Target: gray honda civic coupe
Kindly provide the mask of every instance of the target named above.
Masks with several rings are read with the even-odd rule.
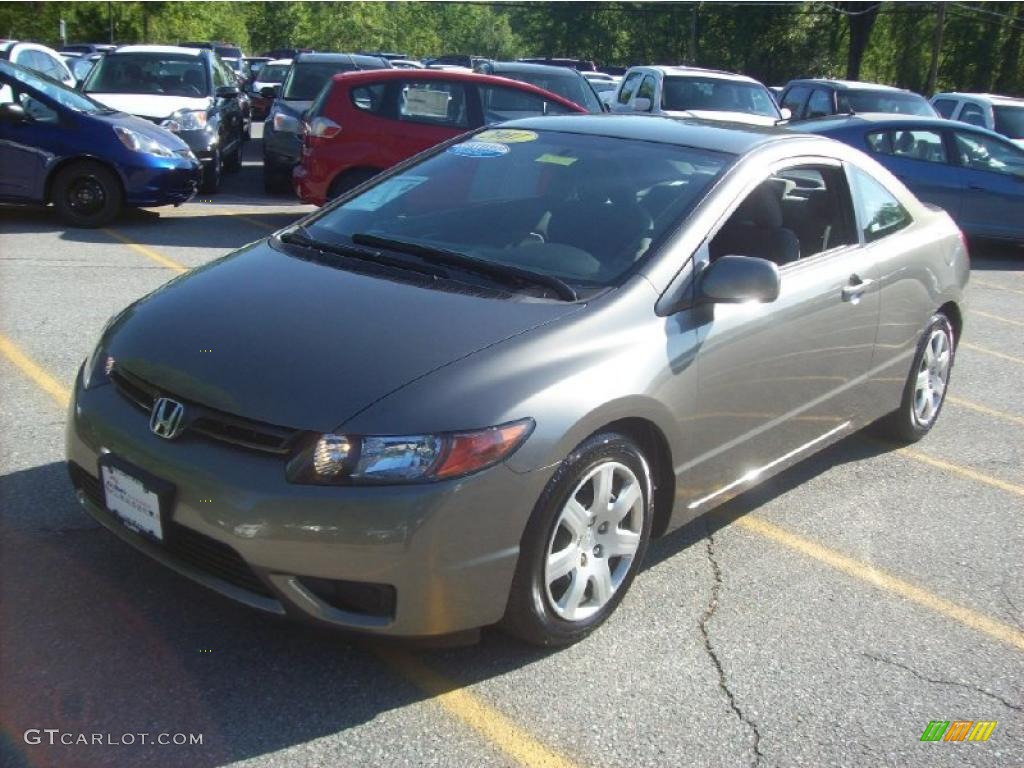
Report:
[[[67,459],[76,494],[89,513],[119,537],[178,572],[250,607],[345,629],[390,636],[438,636],[497,624],[531,643],[562,646],[586,636],[615,610],[640,568],[649,542],[873,421],[901,442],[927,435],[940,414],[962,325],[969,260],[961,233],[946,213],[921,203],[874,159],[837,141],[779,130],[656,116],[544,116],[466,134],[398,166],[286,229],[179,277],[113,316],[76,379],[67,428]]]

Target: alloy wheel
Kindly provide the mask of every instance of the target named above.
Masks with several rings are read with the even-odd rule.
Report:
[[[929,426],[936,417],[944,396],[949,377],[951,357],[951,342],[946,328],[938,327],[933,329],[924,351],[916,378],[913,405],[914,419],[923,427]]]

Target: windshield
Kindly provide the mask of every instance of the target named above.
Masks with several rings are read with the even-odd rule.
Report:
[[[107,55],[96,64],[85,83],[84,90],[89,93],[113,93],[201,97],[208,95],[210,90],[205,63],[202,58],[192,56],[155,53],[116,53]]]
[[[571,73],[563,74],[557,74],[526,72],[497,72],[494,74],[530,84],[561,96],[583,107],[591,112],[602,112],[602,107],[599,99],[583,78]]]
[[[301,62],[293,65],[287,74],[282,90],[283,98],[287,100],[313,101],[328,80],[335,74],[355,69],[354,64],[343,61],[332,61],[330,62]]]
[[[778,118],[779,113],[774,101],[769,93],[764,87],[754,83],[739,82],[718,78],[666,77],[663,85],[662,109],[669,111],[680,111],[695,110],[739,112]]]
[[[872,112],[906,114],[935,117],[936,113],[926,100],[921,96],[911,93],[880,91],[838,91],[837,96],[837,104],[839,113],[867,113]]]
[[[290,65],[266,65],[261,68],[256,76],[261,83],[267,83],[278,84],[283,82],[290,68]]]
[[[666,144],[560,132],[499,128],[484,131],[382,181],[339,206],[327,209],[306,226],[312,238],[347,247],[368,235],[457,252],[481,260],[557,278],[581,286],[603,287],[614,284],[647,254],[649,247],[689,213],[730,161],[731,155]]]
[[[232,46],[218,46],[214,49],[217,55],[224,59],[238,59],[242,58],[243,54],[240,48]]]
[[[12,66],[4,66],[2,71],[21,83],[35,89],[62,106],[79,113],[90,114],[111,114],[113,111],[82,94],[55,81],[38,75],[31,71]],[[10,87],[0,88],[0,103],[10,103]]]
[[[994,114],[994,123],[995,131],[1013,139],[1024,139],[1024,106],[1019,107],[1015,106],[996,106],[993,108]]]

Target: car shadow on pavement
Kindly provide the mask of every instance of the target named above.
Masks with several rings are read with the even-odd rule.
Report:
[[[994,241],[970,241],[969,250],[972,271],[1019,271],[1024,260],[1024,243],[1017,243]]]

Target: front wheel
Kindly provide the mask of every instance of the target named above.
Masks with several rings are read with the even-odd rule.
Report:
[[[906,382],[900,407],[881,422],[880,427],[885,435],[902,442],[910,443],[918,441],[928,433],[936,422],[944,402],[955,355],[955,336],[950,320],[946,315],[939,313],[930,318],[928,325],[920,340],[908,378]]]
[[[122,209],[123,195],[120,181],[114,172],[101,164],[91,161],[82,161],[71,164],[60,170],[54,179],[52,187],[52,199],[59,216],[71,226],[92,228],[104,226],[116,217]]]
[[[594,435],[579,446],[560,466],[541,496],[523,535],[519,559],[503,624],[508,631],[531,643],[544,646],[566,645],[579,641],[604,622],[618,606],[642,562],[651,531],[651,481],[648,463],[635,443],[624,435],[610,432]]]

